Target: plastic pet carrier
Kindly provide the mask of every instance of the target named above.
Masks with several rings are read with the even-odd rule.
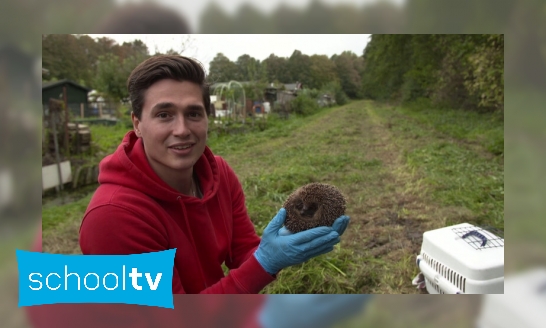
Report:
[[[497,236],[491,232],[467,223],[452,226],[424,232],[421,251],[417,258],[416,262],[424,278],[426,289],[429,294],[504,294],[504,239]]]

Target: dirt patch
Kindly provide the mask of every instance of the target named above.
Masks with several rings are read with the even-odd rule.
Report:
[[[418,255],[422,241],[422,235],[427,229],[428,224],[426,220],[419,219],[413,216],[404,214],[412,208],[423,208],[418,199],[412,196],[396,195],[396,197],[387,197],[395,201],[387,204],[386,197],[378,202],[382,204],[376,207],[366,215],[354,215],[355,219],[361,226],[359,230],[365,231],[365,239],[361,250],[368,251],[368,255],[375,257],[379,257],[390,253],[398,249],[403,249],[411,253]],[[358,232],[353,231],[350,238],[354,238]]]

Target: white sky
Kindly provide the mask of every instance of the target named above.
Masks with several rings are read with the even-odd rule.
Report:
[[[183,55],[194,58],[202,62],[208,72],[210,62],[220,51],[234,63],[240,55],[247,54],[259,60],[264,60],[272,53],[280,57],[290,57],[294,50],[300,50],[303,54],[310,55],[317,54],[330,56],[347,51],[351,51],[360,57],[369,39],[370,34],[331,34],[321,35],[315,34],[305,35],[283,34],[276,35],[272,34],[261,35],[257,34],[231,35],[197,34],[185,35],[140,35],[136,34],[122,35],[116,34],[106,35],[90,34],[92,38],[108,37],[119,43],[128,42],[139,39],[146,44],[151,54],[155,53],[156,49],[161,52],[165,52],[171,48],[179,52],[183,49],[182,44],[186,45]]]

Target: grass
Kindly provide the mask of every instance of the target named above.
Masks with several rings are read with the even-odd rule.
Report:
[[[390,107],[369,101],[358,101],[339,107],[322,109],[304,118],[294,116],[287,120],[271,117],[253,128],[236,126],[232,129],[211,124],[208,143],[214,153],[222,156],[232,166],[243,186],[249,215],[259,235],[291,192],[301,185],[312,182],[335,184],[347,197],[347,214],[351,216],[351,223],[334,251],[299,265],[282,270],[277,280],[264,289],[263,293],[417,293],[411,281],[418,271],[414,261],[420,249],[424,231],[463,221],[504,228],[503,166],[504,155],[495,148],[502,138],[497,134],[502,128],[502,120],[493,115],[434,109],[421,106]],[[44,237],[51,240],[50,247],[60,252],[73,252],[77,246],[77,229],[90,195],[71,204],[43,209]],[[121,129],[104,127],[104,131],[97,130],[97,143],[101,149],[114,149],[122,138]],[[70,246],[75,234],[76,243]]]
[[[113,126],[97,125],[89,125],[92,137],[92,161],[95,162],[99,161],[106,155],[114,152],[127,132],[132,129],[123,123],[119,123]]]
[[[59,206],[49,206],[42,209],[42,217],[45,218],[42,222],[42,231],[54,230],[60,225],[64,224],[67,220],[67,218],[72,218],[77,217],[84,213],[91,198],[92,194],[88,194],[88,195],[74,202],[65,205]]]
[[[504,229],[504,153],[503,122],[496,114],[481,114],[473,112],[433,109],[395,108],[394,114],[407,119],[400,119],[390,126],[397,143],[408,151],[404,152],[405,160],[409,169],[421,171],[431,189],[432,198],[442,204],[457,207],[466,207],[477,215],[471,223],[492,225],[497,228]],[[393,111],[378,111],[384,120],[393,120]],[[458,222],[447,222],[451,224]]]
[[[495,155],[502,155],[504,152],[504,118],[502,112],[492,113],[481,113],[473,111],[457,110],[452,110],[441,108],[435,108],[426,100],[422,100],[396,109],[401,113],[409,116],[415,121],[425,126],[452,138],[469,143],[477,143],[489,152]]]

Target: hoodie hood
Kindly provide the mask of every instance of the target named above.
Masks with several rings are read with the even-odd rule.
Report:
[[[98,180],[99,184],[115,184],[136,190],[158,200],[167,201],[176,201],[182,199],[184,203],[201,202],[206,202],[216,195],[219,185],[219,179],[218,166],[211,150],[206,146],[203,153],[194,166],[194,173],[198,177],[201,191],[203,195],[202,199],[187,196],[172,188],[157,175],[149,164],[146,157],[143,144],[141,139],[137,137],[134,131],[130,131],[124,137],[121,143],[113,154],[106,157],[101,161]]]

